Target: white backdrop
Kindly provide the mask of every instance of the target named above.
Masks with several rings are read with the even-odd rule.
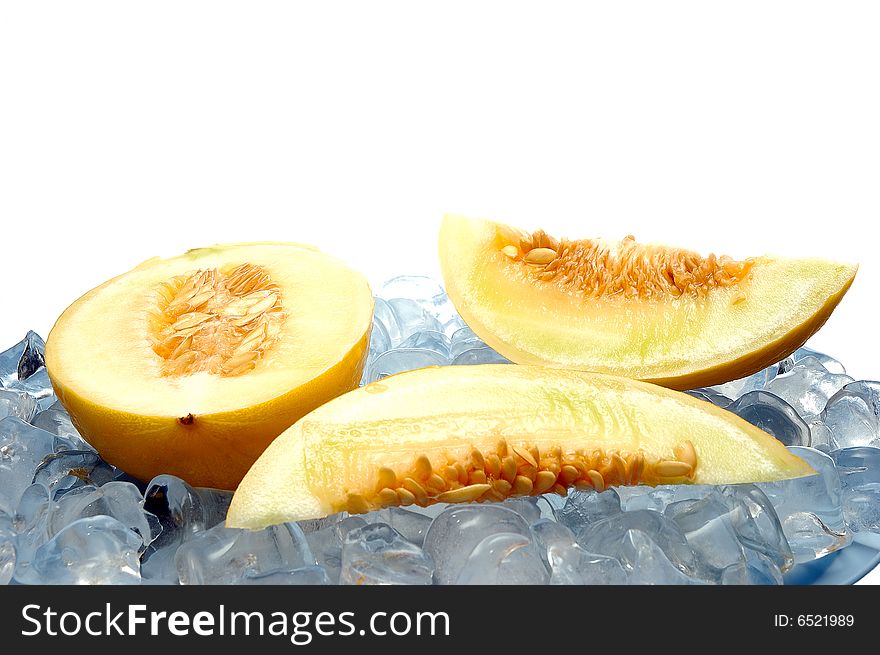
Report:
[[[624,236],[741,256],[766,253],[825,255],[862,264],[849,295],[811,344],[840,358],[855,377],[880,378],[878,331],[880,176],[880,6],[871,2],[591,3],[373,2],[76,2],[7,3],[0,5],[0,217],[2,221],[3,293],[0,346],[12,345],[31,327],[45,336],[58,314],[84,291],[146,259],[216,242],[269,239],[310,242],[343,258],[376,283],[398,272],[437,274],[436,233],[442,213],[451,211],[547,229],[568,236]]]

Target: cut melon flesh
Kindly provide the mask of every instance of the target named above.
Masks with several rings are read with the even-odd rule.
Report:
[[[503,499],[510,495],[533,495],[549,492],[565,493],[567,487],[603,489],[611,485],[675,483],[725,484],[776,480],[813,474],[812,469],[774,438],[731,413],[684,394],[641,382],[600,374],[526,366],[484,365],[422,369],[396,375],[338,397],[307,415],[278,437],[252,467],[235,493],[227,518],[227,526],[257,528],[287,521],[321,517],[342,510],[357,513],[392,505]]]
[[[569,271],[569,278],[584,277],[578,286],[549,271],[554,267],[552,248],[540,263],[528,263],[529,235],[501,224],[447,215],[440,232],[440,259],[448,295],[470,328],[493,348],[516,363],[583,369],[641,379],[678,389],[708,386],[747,376],[789,355],[821,327],[851,285],[858,267],[819,259],[755,258],[746,262],[726,262],[734,278],[721,273],[710,277],[712,288],[701,288],[697,278],[684,293],[662,278],[673,278],[662,247],[646,247],[633,258],[642,259],[628,269],[631,278],[658,276],[663,283],[651,290],[623,284],[607,293],[582,293],[592,277],[609,274],[613,282],[616,267],[623,267],[614,254],[621,244],[609,244],[607,257],[588,263],[599,271]],[[723,269],[722,260],[694,256],[689,260],[704,270]],[[683,261],[693,254],[671,248]],[[525,236],[526,248],[519,242]]]
[[[371,323],[372,295],[364,278],[335,259],[307,245],[257,242],[196,249],[178,257],[153,259],[85,294],[64,312],[51,331],[46,346],[46,366],[57,393],[78,429],[107,461],[146,481],[158,473],[172,473],[196,485],[232,489],[271,440],[304,414],[329,399],[356,387],[362,372]]]

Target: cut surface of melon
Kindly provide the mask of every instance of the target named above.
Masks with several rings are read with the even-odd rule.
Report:
[[[236,491],[226,520],[229,527],[258,528],[286,521],[320,517],[342,510],[357,513],[392,505],[501,500],[512,495],[534,495],[548,492],[565,493],[569,487],[601,489],[615,485],[674,483],[725,484],[776,480],[813,474],[812,469],[774,438],[731,413],[687,395],[647,383],[607,375],[530,366],[480,365],[432,368],[398,374],[340,396],[307,415],[278,437],[252,467]]]
[[[468,326],[489,345],[515,363],[583,369],[635,378],[679,389],[714,385],[751,374],[789,355],[822,326],[854,280],[857,266],[818,259],[794,259],[766,256],[737,261],[724,257],[704,257],[683,249],[638,244],[630,237],[618,243],[558,240],[540,231],[530,234],[503,224],[448,215],[442,223],[439,242],[440,260],[447,293]]]
[[[57,393],[80,432],[112,464],[143,480],[163,472],[178,475],[194,485],[233,488],[269,442],[289,425],[321,403],[357,386],[362,371],[371,322],[372,296],[365,279],[339,261],[311,247],[283,242],[223,245],[192,250],[178,257],[151,259],[85,294],[63,313],[51,331],[46,346],[46,366]]]

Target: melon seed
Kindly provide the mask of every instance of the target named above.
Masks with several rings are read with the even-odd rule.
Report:
[[[536,265],[543,265],[548,264],[557,258],[557,252],[551,248],[541,247],[531,249],[525,256],[524,259],[525,263]]]
[[[428,498],[426,490],[416,481],[412,477],[408,477],[403,480],[403,487],[411,493],[415,499],[415,503],[421,506],[425,506],[427,504]]]
[[[414,473],[415,477],[420,480],[426,480],[432,473],[432,466],[429,459],[426,455],[421,455],[415,460]]]
[[[501,460],[501,477],[512,484],[517,474],[517,467],[515,458],[509,455]]]
[[[378,489],[387,488],[393,488],[397,486],[397,477],[395,473],[391,468],[385,467],[381,467],[378,472],[378,480],[376,485]]]
[[[397,492],[393,489],[387,487],[382,489],[378,493],[378,498],[383,506],[398,505],[400,502]]]
[[[471,502],[479,498],[492,488],[492,485],[484,483],[482,484],[475,484],[444,492],[437,496],[437,501],[442,502],[450,503],[467,502]]]
[[[527,463],[532,466],[536,468],[539,466],[536,460],[529,451],[524,448],[520,448],[514,445],[512,448],[515,454],[521,458]]]
[[[690,476],[693,470],[689,463],[671,460],[658,461],[654,466],[654,471],[657,476],[667,478],[686,476]]]
[[[544,470],[538,472],[535,479],[533,492],[536,494],[541,494],[552,488],[556,483],[557,478],[555,474],[550,471]]]
[[[369,512],[371,509],[363,497],[357,494],[349,494],[347,500],[347,509],[349,513],[356,514],[361,514]]]
[[[677,459],[688,464],[693,468],[696,468],[697,460],[696,452],[693,443],[689,440],[685,440],[679,444],[674,448],[674,452]]]
[[[402,506],[408,506],[414,504],[416,500],[414,494],[404,487],[399,487],[401,488],[396,489],[396,493]]]
[[[532,480],[524,476],[517,476],[512,486],[512,495],[526,495],[530,494],[533,488]]]
[[[501,461],[497,454],[491,453],[485,459],[485,471],[487,475],[494,478],[498,478],[500,476],[501,466]]]
[[[596,490],[597,492],[601,492],[605,490],[605,483],[603,478],[597,471],[590,469],[587,474],[592,485]]]

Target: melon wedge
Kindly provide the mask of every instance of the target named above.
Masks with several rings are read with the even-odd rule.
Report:
[[[708,386],[747,376],[789,355],[821,327],[852,284],[858,266],[817,259],[794,259],[766,256],[738,262],[725,257],[704,257],[682,249],[638,244],[630,237],[618,243],[558,240],[540,231],[531,234],[502,224],[447,215],[442,224],[439,241],[440,261],[448,295],[469,327],[489,345],[513,362],[589,370],[641,379],[679,390]]]
[[[675,483],[721,484],[777,480],[813,474],[812,469],[774,438],[731,413],[687,395],[650,384],[606,375],[528,366],[478,365],[474,366],[429,368],[398,374],[341,396],[308,414],[277,438],[251,468],[235,493],[226,519],[229,527],[258,528],[286,521],[320,517],[342,510],[357,513],[392,505],[501,500],[510,495],[565,494],[568,487],[603,489],[611,485]]]
[[[250,466],[275,437],[315,407],[359,385],[371,326],[372,296],[365,278],[336,259],[308,246],[284,243],[227,244],[192,250],[178,257],[152,259],[86,293],[63,312],[48,337],[45,352],[47,370],[57,394],[78,430],[108,462],[145,481],[162,472],[177,475],[194,485],[234,489]]]

